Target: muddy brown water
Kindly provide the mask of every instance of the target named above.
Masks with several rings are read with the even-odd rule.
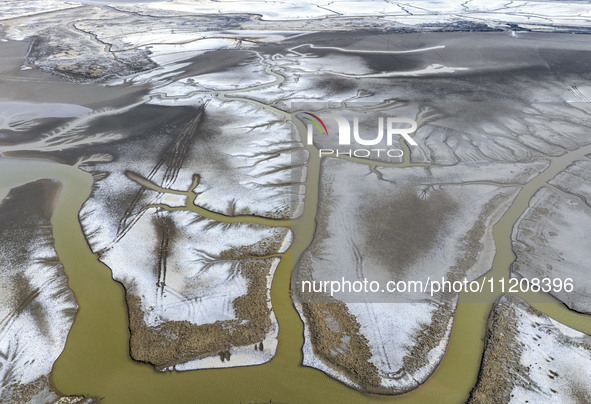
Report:
[[[133,402],[154,403],[173,401],[180,402],[326,402],[382,402],[418,403],[425,402],[460,403],[465,400],[474,384],[480,363],[487,320],[492,303],[499,295],[491,295],[474,303],[469,296],[461,295],[448,348],[443,361],[434,374],[419,388],[403,395],[391,397],[363,395],[330,378],[319,371],[301,366],[303,337],[302,324],[290,298],[290,279],[291,265],[308,244],[312,229],[309,224],[315,213],[319,160],[312,157],[309,169],[308,202],[304,216],[293,223],[295,242],[282,260],[273,281],[272,302],[280,325],[279,344],[276,356],[271,362],[259,366],[202,370],[174,373],[158,373],[149,366],[135,362],[129,357],[127,316],[123,288],[111,278],[110,270],[98,261],[87,245],[78,221],[77,213],[90,192],[91,176],[73,167],[44,161],[7,159],[0,160],[0,170],[13,173],[10,178],[2,176],[0,195],[10,188],[38,179],[47,178],[59,180],[63,185],[52,220],[57,251],[69,277],[69,286],[75,293],[80,308],[63,353],[54,366],[52,382],[59,391],[65,394],[82,394],[104,398],[105,403]],[[591,146],[553,160],[551,167],[523,188],[512,207],[493,228],[498,250],[493,269],[487,276],[508,276],[508,268],[513,259],[509,241],[512,225],[526,207],[530,197],[541,186],[569,163],[591,152]],[[523,296],[534,306],[557,320],[582,331],[591,333],[591,323],[587,316],[576,314],[549,296]]]
[[[420,387],[408,393],[392,397],[364,395],[314,369],[302,366],[303,325],[291,301],[290,285],[291,269],[311,240],[316,210],[320,161],[311,147],[311,156],[308,167],[306,206],[303,216],[290,224],[296,236],[294,243],[284,256],[276,272],[272,288],[272,302],[279,324],[279,343],[276,355],[269,363],[257,366],[164,373],[158,373],[147,365],[135,362],[129,357],[129,336],[123,287],[112,279],[109,268],[100,263],[87,244],[76,215],[90,193],[92,179],[90,175],[74,167],[38,160],[0,159],[0,198],[12,188],[42,178],[58,180],[63,184],[52,220],[57,253],[63,264],[80,308],[63,353],[55,364],[51,377],[53,385],[63,394],[81,394],[103,398],[104,403],[138,402],[145,403],[180,402],[218,402],[222,403],[257,402],[291,403],[370,402],[423,403],[464,403],[475,383],[480,363],[489,312],[499,294],[483,295],[476,302],[471,296],[461,295],[448,348],[442,362],[433,375]],[[510,235],[513,224],[525,209],[530,198],[536,190],[571,162],[591,152],[591,147],[587,147],[554,159],[551,167],[524,187],[510,209],[494,227],[493,232],[497,250],[492,271],[487,276],[508,277],[513,255],[510,244]],[[523,295],[533,306],[564,324],[591,334],[591,322],[588,317],[568,310],[563,304],[546,295]],[[15,95],[18,89],[37,92],[39,84],[22,84],[38,74],[13,70],[2,84],[6,100],[31,99],[28,94]],[[78,94],[72,84],[72,94]]]

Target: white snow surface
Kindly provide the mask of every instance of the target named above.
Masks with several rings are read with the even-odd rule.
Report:
[[[68,334],[78,308],[73,293],[68,287],[68,280],[54,250],[49,220],[32,225],[24,226],[8,235],[11,239],[3,240],[0,252],[0,402],[7,402],[14,387],[19,385],[24,386],[41,378],[47,379],[55,362],[64,348]],[[31,400],[56,399],[55,394],[45,387],[40,390],[31,392],[36,394]],[[15,259],[15,250],[19,248],[28,248],[28,255],[25,260]]]
[[[463,269],[468,280],[475,279],[490,269],[495,251],[492,235],[492,227],[510,205],[517,192],[519,184],[524,184],[549,165],[546,161],[516,164],[491,163],[487,164],[463,164],[450,167],[415,167],[395,168],[375,167],[381,175],[381,179],[365,165],[327,157],[322,163],[322,172],[319,217],[323,217],[318,223],[322,235],[318,234],[304,256],[309,263],[304,270],[310,269],[312,279],[318,281],[332,281],[344,278],[349,281],[378,281],[382,287],[389,281],[425,281],[451,277],[451,269],[469,253],[475,254],[470,267]],[[378,293],[335,293],[334,298],[346,303],[348,309],[361,325],[361,334],[366,337],[372,354],[371,361],[377,368],[384,387],[397,391],[412,389],[427,379],[442,359],[452,326],[453,314],[449,309],[455,307],[457,296],[431,296],[427,293],[405,294]],[[404,233],[394,228],[386,229],[376,221],[387,220],[383,216],[395,214],[396,209],[413,209],[404,204],[404,196],[412,198],[416,194],[416,212],[404,210],[405,215],[429,214],[430,210],[421,211],[422,200],[436,199],[450,204],[451,213],[439,212],[433,219],[441,222],[433,242],[420,246],[409,246],[404,243]],[[425,359],[427,364],[412,370],[403,363],[425,327],[434,321],[436,309],[443,317],[438,326],[442,331],[440,342],[430,347]],[[392,240],[384,249],[416,248],[416,257],[403,267],[396,261],[384,262],[387,252],[371,253],[374,239]],[[354,383],[314,356],[310,341],[305,342],[304,363],[324,371],[354,387]],[[479,220],[483,221],[485,232],[480,236],[478,249],[466,243],[465,236]],[[484,206],[492,201],[496,201],[493,209],[486,213]],[[378,209],[390,206],[388,215]],[[514,186],[501,186],[512,182]]]
[[[588,25],[591,9],[587,3],[551,1],[543,2],[521,1],[506,2],[501,0],[475,0],[467,2],[462,0],[446,1],[421,0],[410,3],[372,0],[350,1],[334,1],[326,0],[294,2],[286,0],[260,1],[213,0],[199,1],[178,0],[170,2],[149,3],[148,8],[156,10],[164,10],[200,14],[222,14],[226,13],[259,14],[263,20],[314,19],[354,16],[375,16],[386,17],[407,25],[436,23],[447,17],[466,17],[474,20],[483,19],[499,23],[505,22],[530,24],[550,22],[555,25]]]
[[[517,258],[512,267],[512,273],[520,277],[541,279],[545,278],[560,279],[563,283],[569,278],[574,290],[568,292],[563,289],[550,292],[571,308],[580,312],[591,313],[591,282],[589,278],[589,262],[591,258],[591,236],[588,230],[591,226],[591,207],[576,195],[562,192],[548,187],[542,187],[531,199],[528,207],[516,223],[512,235],[512,244]],[[587,185],[581,180],[581,193],[585,193],[589,180],[587,180]],[[564,179],[567,174],[563,172],[558,176]]]
[[[581,397],[591,397],[591,387],[588,382],[591,378],[591,336],[582,333],[556,321],[540,313],[535,313],[529,310],[526,303],[520,300],[514,306],[518,323],[517,330],[517,345],[521,346],[520,364],[530,370],[527,374],[532,383],[527,389],[517,384],[511,392],[509,403],[514,404],[527,402],[532,403],[571,404],[580,403]]]

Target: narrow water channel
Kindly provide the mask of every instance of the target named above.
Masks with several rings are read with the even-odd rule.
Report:
[[[475,302],[471,296],[461,295],[448,350],[442,363],[431,378],[418,389],[399,396],[389,397],[363,395],[330,378],[319,371],[301,366],[303,337],[303,327],[290,299],[290,273],[293,265],[311,240],[316,207],[320,160],[312,152],[308,170],[306,210],[302,218],[292,222],[296,240],[282,260],[273,281],[272,302],[280,325],[279,344],[276,356],[271,362],[257,366],[222,369],[214,369],[164,374],[156,372],[149,366],[132,361],[128,353],[127,315],[123,298],[123,288],[111,278],[109,269],[99,262],[88,248],[77,219],[77,213],[90,190],[90,176],[73,168],[66,170],[80,173],[59,177],[64,184],[53,220],[57,251],[69,277],[70,287],[74,290],[80,308],[63,354],[55,364],[52,381],[62,393],[104,397],[104,403],[133,402],[155,403],[168,401],[237,402],[349,402],[355,403],[372,402],[419,403],[424,402],[458,403],[465,401],[475,382],[481,358],[487,318],[493,303],[499,295],[482,296]],[[493,232],[497,249],[493,270],[486,276],[507,277],[513,257],[509,239],[513,224],[527,206],[529,199],[538,188],[573,161],[591,152],[590,146],[551,160],[553,165],[523,188],[510,209],[495,226]],[[591,322],[588,317],[571,311],[548,295],[524,295],[531,304],[562,323],[591,334]]]
[[[63,184],[52,220],[57,252],[69,278],[69,286],[74,292],[80,307],[63,353],[55,364],[52,374],[53,385],[64,394],[81,394],[102,398],[104,403],[220,402],[225,403],[251,402],[314,403],[348,402],[353,403],[380,402],[411,403],[460,403],[465,401],[475,382],[481,358],[488,314],[499,294],[481,295],[476,301],[472,296],[461,294],[449,345],[442,363],[431,377],[421,387],[400,396],[388,397],[362,395],[314,369],[302,367],[303,326],[291,300],[290,289],[291,270],[312,239],[317,202],[320,161],[313,147],[309,147],[310,155],[306,185],[306,206],[302,217],[289,223],[295,234],[294,244],[285,254],[275,274],[272,287],[272,302],[279,324],[279,344],[275,358],[269,363],[257,366],[203,370],[175,373],[158,373],[150,366],[132,361],[129,355],[129,334],[123,287],[112,279],[109,268],[100,263],[87,245],[78,220],[78,212],[90,193],[92,179],[90,175],[76,168],[46,161],[0,158],[0,171],[14,174],[0,177],[0,198],[10,189],[29,182],[45,178],[58,180]],[[497,250],[492,271],[486,277],[509,277],[509,268],[514,256],[511,250],[510,237],[512,226],[525,209],[531,196],[558,172],[572,162],[591,152],[590,146],[553,159],[551,167],[524,186],[510,209],[494,227],[493,232]],[[548,295],[525,293],[524,298],[532,305],[558,321],[591,335],[591,321],[589,317],[575,313]],[[23,89],[26,82],[17,77],[13,88]],[[33,94],[52,94],[56,91],[40,91],[36,82]],[[69,93],[89,91],[72,86]],[[220,99],[238,99],[221,93]],[[273,72],[280,83],[284,76]],[[206,215],[206,211],[194,211]],[[261,103],[256,105],[271,108]]]

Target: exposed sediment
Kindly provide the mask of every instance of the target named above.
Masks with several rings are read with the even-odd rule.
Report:
[[[297,7],[282,2],[266,3],[261,17],[237,2],[163,3],[151,6],[125,5],[85,8],[88,18],[80,20],[78,10],[46,11],[71,7],[59,2],[20,5],[27,19],[19,19],[16,2],[9,2],[13,10],[2,4],[2,36],[32,41],[24,67],[34,67],[81,83],[121,76],[109,84],[147,83],[153,86],[142,102],[138,97],[128,106],[110,111],[78,111],[52,133],[44,131],[59,120],[8,130],[9,150],[31,151],[84,167],[96,178],[93,193],[80,215],[88,243],[126,287],[130,318],[132,356],[160,368],[177,370],[261,363],[270,359],[275,351],[277,325],[270,304],[269,286],[280,255],[291,241],[289,230],[271,221],[295,218],[301,210],[306,164],[302,148],[286,120],[289,102],[332,102],[355,113],[369,105],[391,104],[389,112],[417,117],[419,128],[413,137],[421,146],[410,150],[410,163],[451,167],[383,169],[376,160],[346,178],[348,161],[320,180],[324,188],[316,238],[299,264],[299,280],[375,277],[381,281],[445,276],[450,279],[475,278],[487,270],[494,252],[490,229],[522,184],[545,167],[534,159],[559,155],[589,142],[589,41],[582,34],[567,39],[519,31],[534,26],[539,29],[587,30],[584,11],[571,19],[547,14],[563,5],[532,9],[528,3],[507,6],[508,23],[499,22],[502,8],[464,3],[441,14],[386,2],[377,6],[381,11],[355,9],[352,16],[337,2],[321,7],[312,3]],[[423,383],[442,358],[450,332],[457,297],[454,293],[411,297],[401,302],[319,296],[321,300],[297,303],[306,324],[305,362],[361,390],[388,394],[406,391]],[[436,35],[403,35],[380,32],[381,28],[408,30],[488,30],[500,27],[507,32]],[[558,248],[535,245],[559,255],[582,240],[563,237]],[[588,221],[587,215],[575,214],[578,224],[562,207],[552,220],[569,217],[574,228]],[[315,139],[315,145],[337,147],[335,136]],[[231,9],[232,15],[197,15],[205,10],[223,13]],[[373,109],[361,124],[375,123]],[[366,100],[356,111],[350,100]],[[287,13],[302,20],[290,22],[283,19]],[[26,146],[14,145],[25,137],[32,142]],[[299,36],[303,29],[321,32]],[[575,54],[577,63],[563,63]],[[359,200],[373,201],[360,207]]]
[[[520,298],[510,295],[503,295],[496,304],[489,319],[488,336],[477,384],[471,394],[468,403],[473,404],[514,403],[567,403],[584,403],[591,401],[591,389],[588,382],[591,376],[591,337],[559,323],[533,308]]]
[[[591,261],[591,237],[587,231],[591,226],[591,207],[589,203],[591,180],[589,176],[590,161],[577,161],[549,182],[555,187],[546,186],[537,191],[530,201],[529,206],[517,222],[512,235],[512,242],[516,257],[511,269],[514,276],[531,280],[535,279],[539,288],[548,288],[549,282],[552,286],[550,293],[562,301],[570,308],[580,312],[591,313],[591,282],[588,275],[589,262]]]
[[[111,153],[112,158],[86,162],[84,168],[92,173],[96,181],[91,196],[81,209],[80,220],[90,246],[111,269],[114,278],[124,284],[129,312],[131,336],[131,354],[134,359],[152,364],[159,370],[186,370],[198,368],[241,366],[266,362],[273,357],[277,343],[278,326],[270,303],[270,285],[281,256],[291,242],[291,232],[285,227],[275,226],[274,219],[286,219],[295,214],[299,201],[282,191],[291,189],[290,149],[280,146],[283,137],[293,135],[287,130],[271,133],[254,127],[246,134],[235,126],[224,129],[225,134],[235,133],[234,143],[245,142],[244,156],[233,157],[234,152],[212,146],[215,125],[231,109],[211,103],[207,106],[183,107],[142,106],[130,112],[131,116],[143,114],[142,110],[159,110],[170,114],[170,119],[145,132],[133,131],[115,151],[99,146],[90,149],[96,155]],[[267,163],[268,158],[250,152],[253,136],[278,148],[270,155],[280,161],[281,169],[275,170],[275,162]],[[264,349],[253,350],[251,346],[262,343]],[[148,142],[154,146],[149,152],[144,147]],[[237,159],[247,163],[243,167],[236,164]]]
[[[152,364],[159,370],[170,369],[183,369],[189,367],[186,362],[193,362],[196,366],[200,359],[220,356],[222,364],[227,361],[227,365],[232,366],[251,364],[237,359],[236,350],[242,348],[240,353],[250,353],[250,346],[255,344],[262,347],[267,346],[267,351],[258,348],[250,355],[253,362],[267,359],[273,356],[273,352],[269,352],[269,348],[274,348],[276,343],[272,342],[262,343],[271,335],[276,337],[277,329],[271,311],[268,289],[269,268],[272,267],[274,259],[261,260],[248,259],[241,262],[239,272],[248,282],[248,289],[245,295],[236,297],[232,302],[235,318],[200,324],[185,320],[166,321],[156,325],[148,325],[144,318],[145,308],[140,298],[128,293],[126,298],[129,311],[131,338],[131,355],[136,360]],[[232,352],[234,352],[234,361],[230,361]],[[185,366],[176,368],[176,364],[185,364]],[[248,352],[243,348],[248,346]]]
[[[294,286],[294,297],[305,325],[304,364],[315,367],[362,391],[387,394],[396,394],[418,387],[434,370],[443,356],[451,328],[458,295],[450,291],[429,292],[427,288],[413,293],[389,293],[384,290],[388,281],[419,282],[445,279],[450,280],[475,279],[490,269],[495,250],[492,240],[492,227],[509,207],[519,188],[547,166],[547,162],[520,164],[473,164],[469,166],[435,167],[375,168],[373,172],[366,165],[335,159],[324,159],[322,166],[320,198],[315,238],[298,263]],[[349,282],[378,281],[382,289],[375,292],[336,292],[331,298],[328,291],[316,292],[303,288],[304,281],[326,282],[337,281],[343,278]]]
[[[67,336],[78,308],[72,292],[68,287],[67,278],[55,251],[50,220],[59,185],[49,180],[39,180],[11,190],[0,204],[0,311],[0,402],[50,402],[60,398],[49,382],[49,376],[54,362],[63,350]]]

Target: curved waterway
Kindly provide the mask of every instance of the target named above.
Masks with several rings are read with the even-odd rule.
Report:
[[[0,171],[12,175],[0,177],[0,197],[4,196],[8,189],[42,178],[58,180],[63,184],[52,220],[56,249],[80,307],[63,353],[55,364],[51,377],[54,385],[62,394],[81,394],[102,398],[104,403],[214,402],[219,403],[259,402],[290,403],[383,402],[406,403],[460,403],[465,401],[475,383],[482,355],[487,320],[492,306],[500,294],[482,294],[476,297],[461,293],[448,348],[442,362],[433,375],[420,387],[408,393],[392,397],[364,395],[314,369],[302,366],[303,325],[291,300],[290,286],[291,270],[304,250],[312,240],[317,203],[320,160],[315,149],[309,146],[310,156],[306,186],[306,202],[303,216],[296,220],[271,222],[267,219],[250,217],[247,221],[269,225],[289,225],[295,233],[294,244],[284,255],[274,277],[272,288],[272,302],[279,324],[279,344],[274,360],[262,365],[232,368],[199,370],[184,372],[158,373],[150,366],[133,361],[129,355],[129,333],[123,287],[112,279],[109,268],[100,263],[87,244],[78,220],[78,212],[89,195],[92,184],[91,176],[75,167],[37,160],[0,159]],[[589,146],[553,159],[550,167],[523,187],[511,207],[492,230],[497,250],[492,270],[485,276],[498,279],[508,277],[510,265],[515,258],[511,249],[510,236],[513,225],[526,208],[530,197],[558,172],[591,151]],[[522,294],[528,303],[560,322],[591,335],[591,318],[571,311],[547,294]],[[226,95],[240,91],[230,90],[217,92],[220,99],[238,99],[256,104],[287,117],[286,113],[247,98]],[[276,78],[275,84],[284,80],[280,70],[274,71],[268,65],[265,70]],[[358,159],[349,159],[372,167],[387,165]],[[196,207],[190,209],[209,218],[213,213]],[[220,218],[230,222],[247,218]],[[412,165],[407,161],[395,167]],[[298,128],[303,134],[303,126]]]
[[[279,344],[275,358],[269,363],[257,366],[164,373],[155,372],[152,367],[133,361],[129,355],[129,335],[123,287],[112,279],[109,268],[103,265],[90,250],[82,233],[77,214],[90,192],[92,177],[74,167],[39,161],[4,160],[22,167],[29,167],[27,173],[11,183],[11,187],[41,178],[58,179],[63,185],[52,221],[57,252],[69,278],[69,286],[74,292],[80,307],[63,353],[55,364],[52,375],[52,383],[63,394],[83,394],[102,398],[105,403],[137,402],[148,403],[175,402],[270,402],[293,403],[314,402],[323,403],[336,402],[457,403],[464,402],[475,382],[481,359],[487,319],[492,305],[499,295],[480,295],[476,303],[471,296],[461,294],[448,348],[443,361],[434,374],[420,387],[406,394],[391,397],[363,395],[330,378],[317,370],[301,366],[303,337],[303,326],[290,298],[290,275],[292,266],[311,240],[316,207],[320,160],[312,153],[308,168],[306,209],[303,217],[291,223],[295,234],[295,244],[286,252],[276,272],[272,287],[272,302],[279,324]],[[486,276],[508,277],[510,264],[514,258],[510,244],[510,235],[513,224],[522,213],[533,193],[567,165],[591,152],[590,146],[551,160],[551,166],[523,188],[510,209],[495,226],[493,232],[497,250],[492,271]],[[522,295],[530,304],[564,324],[591,334],[591,322],[589,317],[570,311],[561,303],[547,295]]]

